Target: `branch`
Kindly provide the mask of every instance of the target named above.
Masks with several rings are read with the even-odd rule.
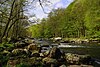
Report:
[[[8,21],[5,28],[2,36],[1,37],[1,41],[4,36],[5,36],[6,32],[7,29],[11,20],[10,19],[12,15],[14,5],[16,0],[13,0],[13,2],[11,6],[11,9],[10,14],[8,20]]]
[[[8,34],[10,30],[12,27],[16,22],[17,21],[20,19],[26,19],[24,18],[19,18],[17,19],[12,23],[8,29],[7,33],[5,34],[7,34],[6,37],[7,39],[8,35]]]
[[[5,0],[5,1],[0,3],[1,5],[10,0]]]
[[[46,13],[41,2],[41,0],[39,0],[39,3],[42,9],[45,14],[49,14],[47,12]]]
[[[12,20],[16,17],[16,16],[22,12],[24,12],[26,10],[22,11],[24,10],[20,11],[19,10],[21,9],[17,10],[20,12],[16,13],[12,18],[9,19]]]

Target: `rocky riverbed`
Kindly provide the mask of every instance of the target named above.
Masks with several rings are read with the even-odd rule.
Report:
[[[0,67],[5,67],[3,66],[8,67],[94,67],[94,60],[91,59],[93,58],[89,55],[82,55],[70,53],[65,53],[65,52],[60,50],[60,49],[56,47],[52,47],[52,48],[46,51],[41,53],[41,50],[35,42],[34,40],[26,39],[18,41],[12,45],[15,45],[12,47],[8,47],[6,44],[5,47],[1,47],[0,50],[1,48],[0,52],[1,50],[0,55]]]

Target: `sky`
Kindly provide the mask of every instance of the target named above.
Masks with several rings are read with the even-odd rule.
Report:
[[[44,8],[44,10],[46,13],[48,13],[52,11],[52,9],[65,8],[74,0],[47,0],[51,2],[47,4],[44,4],[48,2],[43,3],[43,8]],[[40,19],[45,18],[49,15],[44,13],[43,10],[39,4],[38,0],[35,0],[35,2],[32,2],[32,0],[28,0],[30,2],[30,5],[31,5],[30,8],[29,8],[27,13],[28,16],[31,16],[35,14],[36,17]],[[34,19],[34,17],[31,17],[30,20],[33,20]],[[34,4],[36,4],[34,5]],[[34,8],[34,7],[36,7]],[[42,0],[43,1],[43,0]],[[44,0],[45,1],[45,0]],[[29,7],[29,6],[28,6]]]

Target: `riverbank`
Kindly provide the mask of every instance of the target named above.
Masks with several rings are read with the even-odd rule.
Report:
[[[56,67],[64,67],[62,66],[67,67],[67,66],[71,67],[70,65],[76,64],[74,65],[84,66],[84,65],[93,67],[92,62],[93,62],[91,58],[91,56],[87,55],[81,55],[69,53],[65,53],[63,52],[58,48],[54,47],[47,51],[43,53],[39,52],[35,44],[31,43],[33,44],[31,44],[25,47],[27,47],[26,50],[24,46],[24,48],[14,48],[14,49],[10,51],[8,50],[4,50],[1,52],[0,53],[0,58],[2,59],[0,63],[1,67],[5,66],[6,67],[53,67],[51,66]]]
[[[40,44],[45,45],[49,45],[47,44],[51,45],[51,43],[43,43],[46,41],[31,39],[27,38],[20,40],[19,40],[15,42],[10,44],[11,43],[4,43],[0,45],[0,63],[1,67],[4,66],[6,66],[10,67],[8,66],[12,67],[10,66],[21,67],[25,66],[28,67],[33,67],[35,66],[44,67],[48,66],[49,67],[53,64],[56,66],[57,64],[57,67],[62,66],[69,66],[73,64],[73,65],[77,65],[81,66],[82,63],[83,67],[85,64],[86,66],[91,65],[93,67],[94,67],[93,62],[92,64],[93,60],[91,59],[94,55],[94,58],[95,56],[96,58],[95,53],[96,55],[100,53],[98,48],[98,51],[95,51],[93,52],[94,49],[91,49],[93,50],[85,48],[84,49],[82,48],[63,48],[63,51],[62,48],[55,48],[51,47],[53,48],[47,50],[46,52],[42,53],[41,54]],[[88,59],[89,61],[87,62],[83,62]],[[85,52],[89,52],[92,54],[87,53]],[[92,50],[90,51],[86,51],[89,50]],[[47,39],[46,42],[48,42]],[[100,56],[99,54],[98,57]],[[62,63],[57,63],[60,62]]]
[[[53,40],[55,42],[62,42],[74,44],[99,44],[100,46],[100,38],[64,38],[58,37],[56,38],[51,38],[51,40]]]

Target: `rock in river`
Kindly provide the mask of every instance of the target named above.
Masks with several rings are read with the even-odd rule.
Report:
[[[37,50],[37,45],[35,43],[31,43],[33,44],[28,45],[28,50],[33,51],[33,50]]]
[[[64,56],[66,57],[66,61],[71,64],[91,64],[91,56],[87,55],[81,55],[69,53],[68,53]]]
[[[49,57],[52,58],[57,59],[61,58],[62,53],[61,52],[59,48],[55,47],[53,47],[50,52]]]

